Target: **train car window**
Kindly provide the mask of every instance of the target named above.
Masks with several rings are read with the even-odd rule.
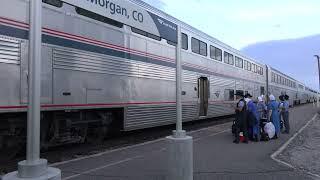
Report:
[[[224,62],[228,64],[229,64],[229,57],[228,59],[229,53],[225,51],[224,54]]]
[[[218,61],[222,61],[222,50],[218,48],[216,48],[215,52],[216,54],[216,58]]]
[[[121,28],[123,27],[123,23],[119,22],[114,20],[100,15],[90,11],[84,9],[79,7],[76,7],[76,12],[81,15],[98,21],[111,25],[116,27]]]
[[[42,0],[42,2],[56,7],[61,8],[63,6],[63,2],[60,0]]]
[[[248,64],[248,69],[246,70],[251,71],[252,67],[251,63],[249,61]]]
[[[243,68],[243,59],[236,56],[235,57],[235,66],[241,68]]]
[[[220,61],[222,61],[222,50],[213,46],[210,46],[210,57],[213,59]]]
[[[200,54],[200,40],[197,39],[192,37],[191,42],[192,53],[193,52],[199,54]]]
[[[227,101],[234,101],[234,90],[232,89],[225,89],[224,94],[224,99]]]
[[[131,31],[137,34],[139,34],[152,39],[159,41],[161,41],[161,37],[155,35],[150,33],[148,33],[145,31],[132,27],[131,26]]]
[[[148,37],[155,40],[160,41],[161,41],[161,37],[155,35],[150,33],[147,33],[147,37]]]
[[[261,86],[260,89],[260,94],[263,95],[265,94],[265,90],[263,86]]]
[[[131,31],[137,34],[139,34],[147,37],[147,32],[133,27],[131,27]]]
[[[176,46],[176,43],[171,41],[167,40],[167,44],[174,46]]]
[[[232,54],[229,54],[229,63],[230,65],[234,65],[234,58]]]
[[[187,50],[188,50],[188,36],[186,34],[182,33],[181,34],[181,48]]]
[[[207,56],[207,44],[201,41],[200,42],[200,54],[204,56]]]
[[[212,59],[216,59],[216,48],[215,47],[210,45],[210,58]]]
[[[252,72],[256,72],[255,73],[257,72],[257,68],[255,64],[253,62],[252,64]]]
[[[234,62],[233,55],[225,51],[224,54],[224,62],[231,65],[234,65]]]

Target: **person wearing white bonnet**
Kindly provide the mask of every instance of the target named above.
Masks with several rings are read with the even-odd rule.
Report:
[[[270,101],[275,101],[275,96],[271,94],[269,97]]]
[[[274,139],[277,139],[279,137],[280,133],[280,121],[279,117],[280,117],[278,109],[279,107],[279,103],[275,100],[275,96],[271,94],[269,97],[270,101],[268,105],[268,109],[270,113],[271,110],[270,122],[271,121],[275,127],[275,134],[276,132]]]

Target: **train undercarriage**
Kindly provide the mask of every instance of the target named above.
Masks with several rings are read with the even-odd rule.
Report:
[[[46,149],[57,146],[75,143],[94,142],[101,141],[107,137],[120,132],[123,126],[123,108],[114,108],[110,109],[74,110],[52,111],[41,112],[41,149]],[[10,151],[13,155],[12,151],[18,152],[25,149],[27,130],[27,112],[22,112],[20,113],[6,113],[0,114],[0,151]]]

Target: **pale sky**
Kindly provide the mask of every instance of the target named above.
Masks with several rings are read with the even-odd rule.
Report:
[[[251,44],[262,42],[275,40],[294,39],[320,34],[320,0],[142,0],[153,6],[202,31],[239,50]],[[317,47],[313,47],[317,50],[308,54],[303,54],[301,61],[306,62],[301,66],[297,65],[277,67],[278,58],[273,60],[269,59],[264,62],[273,66],[312,87],[318,90],[318,82],[317,78],[318,74],[316,67],[316,61],[313,56],[313,53],[318,53]],[[289,64],[291,60],[300,62],[299,56],[291,59],[286,59]],[[319,44],[319,54],[320,52],[320,42]],[[283,59],[278,59],[284,61]]]
[[[250,44],[258,42],[273,40],[287,39],[303,37],[320,33],[320,0],[231,0],[143,0],[146,2],[185,22],[220,40],[225,43],[237,49],[240,49]]]

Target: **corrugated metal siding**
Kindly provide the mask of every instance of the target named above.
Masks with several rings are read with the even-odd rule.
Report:
[[[125,130],[132,130],[151,127],[164,125],[173,124],[176,122],[176,108],[175,104],[170,104],[172,105],[158,106],[131,106],[127,108],[126,120],[125,121],[124,126]],[[193,120],[197,118],[197,113],[198,113],[196,104],[189,104],[187,105],[183,105],[182,109],[182,113],[183,121],[188,121]]]
[[[182,105],[182,115],[183,121],[189,121],[194,120],[198,118],[198,105],[196,104],[189,104],[187,105]]]
[[[222,116],[227,115],[234,114],[234,108],[231,107],[231,104],[209,104],[208,109],[208,116],[213,117]]]
[[[11,39],[0,37],[0,63],[15,64],[20,64],[21,50],[21,46],[19,41]]]
[[[210,78],[210,82],[211,86],[219,86],[233,89],[235,86],[235,80],[231,79],[224,78],[222,77],[213,76],[211,77]]]
[[[139,66],[139,73],[140,77],[147,78],[158,79],[171,81],[175,81],[175,68],[164,66],[148,63],[142,62],[138,62]]]
[[[173,68],[159,65],[148,63],[121,58],[116,57],[84,52],[76,50],[68,49],[53,49],[53,56],[54,68],[58,69],[73,70],[87,72],[100,73],[105,74],[125,76],[129,76],[147,78],[166,80],[175,81],[175,69]]]
[[[54,68],[61,69],[74,70],[87,72],[102,73],[115,75],[119,75],[138,76],[139,70],[139,65],[133,61],[128,61],[130,60],[115,57],[98,55],[91,53],[67,49],[61,50],[63,49],[54,49],[53,54],[53,60]]]
[[[125,130],[131,130],[156,126],[171,124],[175,122],[176,118],[176,106],[174,105],[168,105],[164,106],[131,106],[127,108],[126,120],[125,121],[124,126]]]
[[[194,72],[190,71],[186,70],[181,71],[183,72],[182,78],[183,82],[190,83],[197,83],[198,78],[197,78],[198,76],[196,72]]]
[[[237,80],[236,83],[236,89],[239,90],[243,90],[244,89],[244,85],[243,81],[241,81]]]

